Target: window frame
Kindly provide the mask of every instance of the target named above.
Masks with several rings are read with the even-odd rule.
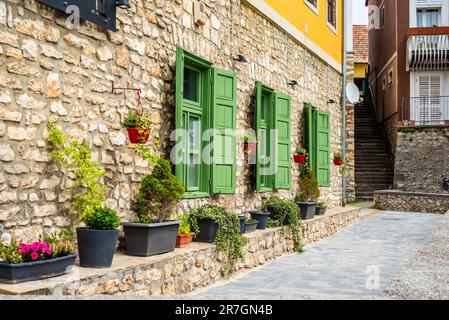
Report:
[[[336,34],[338,34],[338,0],[326,0],[326,24],[331,30],[333,32]],[[334,7],[335,13],[335,27],[329,20],[329,1],[334,1],[334,3],[335,9]]]
[[[316,0],[316,6],[313,5],[310,1],[311,0],[304,0],[304,2],[310,9],[311,10],[317,15],[319,15],[319,0]]]
[[[416,8],[416,23],[417,27],[422,28],[430,28],[434,26],[426,26],[428,17],[427,14],[430,11],[437,11],[438,17],[438,27],[442,26],[443,24],[443,18],[442,14],[443,8],[441,7],[418,7],[420,8]],[[419,26],[419,22],[418,15],[419,11],[423,11],[423,26]]]

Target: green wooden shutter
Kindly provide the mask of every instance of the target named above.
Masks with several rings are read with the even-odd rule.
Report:
[[[213,68],[212,105],[212,116],[211,127],[214,131],[213,140],[213,153],[211,169],[211,194],[231,194],[235,193],[236,187],[236,139],[235,135],[236,123],[236,73],[234,72]]]
[[[175,121],[175,129],[184,129],[183,112],[183,92],[184,70],[184,53],[183,48],[177,47],[176,54],[176,95],[175,100],[176,104]],[[181,145],[182,137],[178,132],[176,139],[176,152],[175,173],[179,181],[185,182],[185,166],[183,163],[186,157],[185,147]]]
[[[262,82],[256,82],[255,89],[255,98],[256,102],[255,109],[254,125],[255,125],[256,134],[259,139],[259,135],[261,128],[261,122],[262,94]],[[257,153],[255,169],[255,177],[256,175],[255,184],[255,192],[262,192],[263,188],[262,183],[261,171],[260,154],[260,147],[257,148]]]
[[[315,164],[316,156],[316,147],[315,122],[314,118],[315,112],[315,108],[311,104],[307,103],[304,106],[304,128],[305,144],[307,151],[309,155],[309,168],[315,172],[316,162]]]
[[[291,127],[290,123],[291,105],[291,100],[290,96],[278,93],[274,93],[274,98],[275,102],[274,109],[274,127],[277,131],[277,144],[275,152],[275,157],[277,164],[277,168],[274,180],[275,189],[290,189],[291,185]]]
[[[317,112],[316,125],[317,148],[316,161],[316,176],[319,183],[321,187],[330,187],[330,116],[328,112]]]

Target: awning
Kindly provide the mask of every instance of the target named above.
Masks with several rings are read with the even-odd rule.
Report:
[[[407,58],[408,62],[407,67],[407,71],[428,71],[449,70],[449,35],[415,35],[409,37],[407,47]]]

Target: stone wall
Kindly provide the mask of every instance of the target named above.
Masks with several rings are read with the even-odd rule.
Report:
[[[417,128],[404,128],[398,133],[395,164],[395,188],[406,191],[432,193],[440,193],[449,194],[449,127],[431,128]]]
[[[449,194],[420,193],[418,192],[408,192],[401,190],[387,190],[385,191],[376,191],[374,194],[374,200],[376,208],[383,210],[410,212],[434,213],[445,214],[449,209]]]
[[[237,122],[240,135],[247,118],[254,112],[251,104],[255,81],[259,80],[276,90],[292,96],[292,153],[302,141],[302,110],[304,102],[311,102],[320,109],[331,113],[331,151],[341,149],[341,74],[321,60],[243,1],[225,1],[205,0],[207,23],[203,28],[193,24],[192,0],[131,0],[131,10],[118,10],[117,32],[106,31],[97,26],[83,22],[79,29],[70,30],[65,27],[66,15],[39,4],[37,0],[1,0],[0,5],[0,205],[1,240],[9,241],[13,232],[25,241],[56,228],[69,226],[72,222],[65,209],[71,198],[71,181],[50,159],[46,142],[48,122],[54,122],[74,139],[86,138],[93,149],[95,158],[103,165],[106,171],[104,182],[108,187],[107,206],[118,211],[123,219],[131,214],[130,205],[142,176],[148,172],[147,163],[128,146],[126,132],[120,126],[123,116],[137,104],[133,94],[118,91],[111,93],[112,85],[142,88],[142,106],[151,116],[153,123],[151,145],[161,143],[158,153],[167,154],[171,147],[169,136],[174,127],[175,51],[178,45],[209,60],[219,67],[235,70],[238,75],[238,105]],[[239,147],[237,155],[237,193],[233,195],[182,201],[178,210],[184,210],[206,203],[220,204],[238,212],[256,208],[270,194],[254,194],[251,167],[245,163],[243,147]],[[341,179],[335,166],[331,166],[332,172],[331,187],[322,190],[322,197],[330,206],[339,205],[341,197]],[[293,186],[291,190],[279,192],[282,197],[293,198],[296,192],[299,175],[299,166],[292,164]],[[249,63],[237,63],[232,59],[235,54],[242,54],[248,58]],[[286,83],[293,78],[300,84],[293,88]],[[334,99],[337,104],[327,104],[328,99]]]
[[[349,201],[355,200],[356,193],[355,185],[356,187],[355,178],[355,115],[354,104],[347,102],[346,105],[346,150],[347,148],[346,159],[347,172],[346,179],[346,200]],[[354,53],[350,52],[347,56],[347,82],[349,83],[354,82]]]
[[[223,257],[215,251],[215,246],[210,244],[193,243],[187,247],[167,254],[144,258],[126,256],[122,254],[115,255],[113,266],[108,269],[88,269],[76,267],[70,274],[52,279],[14,285],[0,285],[0,293],[13,294],[65,295],[88,296],[97,295],[135,295],[152,296],[182,294],[188,293],[226,279],[221,275],[220,271],[223,265]],[[294,245],[288,228],[275,228],[244,235],[250,240],[244,249],[244,260],[236,265],[236,271],[241,272],[260,266],[280,256],[294,252]],[[324,216],[320,216],[312,220],[304,221],[303,243],[307,244],[320,240],[333,234],[365,217],[371,212],[357,208],[336,208]]]

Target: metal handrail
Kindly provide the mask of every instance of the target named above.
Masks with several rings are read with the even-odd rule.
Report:
[[[449,125],[449,96],[423,96],[419,97],[402,97],[402,107],[401,120],[405,123],[409,122],[409,124],[416,126],[443,125]]]

